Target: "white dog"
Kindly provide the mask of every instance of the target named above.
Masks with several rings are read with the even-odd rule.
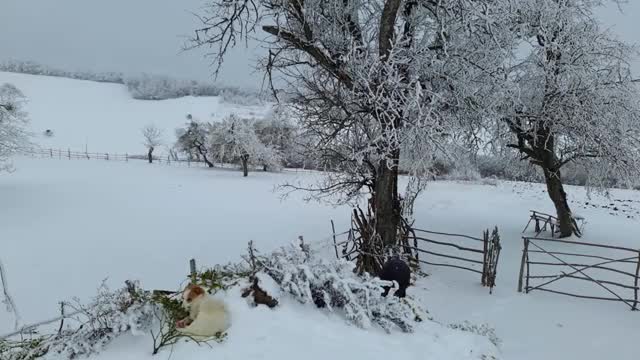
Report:
[[[230,325],[230,319],[228,310],[224,302],[211,296],[201,287],[197,285],[189,285],[183,292],[183,307],[189,311],[189,316],[186,318],[177,322],[176,326],[178,331],[188,336],[196,338],[209,338],[228,329]]]

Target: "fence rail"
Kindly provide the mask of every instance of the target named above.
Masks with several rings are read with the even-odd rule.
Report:
[[[640,310],[638,306],[640,302],[640,249],[634,249],[617,246],[534,237],[523,237],[523,252],[521,262],[518,286],[518,291],[528,293],[535,290],[580,298],[608,301],[622,302],[634,310]],[[552,289],[548,287],[554,283],[557,287],[560,280],[575,280],[585,283],[590,283],[606,295],[597,295],[558,288]],[[585,251],[605,251],[618,253],[618,256],[588,253]],[[564,247],[561,251],[555,249],[551,250],[549,246]],[[575,251],[563,249],[567,247],[572,247]],[[544,273],[535,273],[534,270],[542,270]],[[576,258],[584,259],[580,261],[572,260]],[[534,285],[533,281],[542,281]],[[558,272],[558,268],[565,269]],[[590,258],[593,262],[587,263]]]
[[[44,158],[79,160],[95,160],[116,161],[127,162],[131,160],[139,160],[148,161],[148,155],[121,153],[97,152],[83,152],[51,148],[47,149],[39,148],[33,148],[31,149],[23,149],[21,153],[28,156]],[[168,154],[167,157],[152,156],[153,162],[168,164],[186,164],[187,166],[191,166],[191,164],[201,164],[206,167],[205,161],[187,158],[183,159],[172,157]]]
[[[497,269],[499,256],[501,248],[497,226],[492,232],[484,231],[482,238],[461,234],[439,232],[415,228],[411,228],[408,234],[406,243],[412,245],[401,245],[406,250],[414,256],[410,256],[410,260],[427,265],[453,268],[470,272],[481,275],[481,284],[490,288],[490,294],[496,284]],[[357,237],[357,231],[351,229],[344,240],[338,241],[334,234],[334,244],[336,257],[351,260],[355,259],[360,253],[359,246],[360,241]],[[440,236],[436,241],[434,235]],[[332,222],[332,227],[335,234],[335,228]]]

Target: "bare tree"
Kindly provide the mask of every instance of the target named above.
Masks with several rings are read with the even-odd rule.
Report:
[[[320,184],[302,187],[321,199],[338,198],[338,202],[351,202],[365,193],[370,194],[371,222],[376,237],[387,247],[396,245],[403,203],[398,191],[399,162],[403,144],[414,141],[426,152],[422,158],[431,159],[429,152],[437,147],[441,137],[457,125],[450,115],[465,99],[481,95],[465,89],[479,89],[470,82],[493,67],[504,43],[493,34],[492,28],[500,25],[492,20],[495,13],[504,11],[503,1],[336,0],[246,0],[238,1],[212,0],[200,17],[202,23],[188,47],[208,46],[212,48],[213,61],[217,72],[228,49],[261,29],[269,37],[261,42],[268,50],[268,55],[259,63],[275,96],[288,98],[299,117],[307,138],[312,139],[309,153],[314,155],[318,163],[334,170]],[[408,171],[414,176],[428,176],[427,160],[418,162]],[[410,191],[415,195],[423,188],[424,182],[417,181]],[[274,79],[285,84],[277,87]]]
[[[152,124],[146,126],[142,129],[142,133],[144,137],[144,143],[147,148],[148,152],[148,162],[151,163],[153,162],[153,152],[157,146],[162,145],[163,131]]]
[[[11,171],[12,165],[9,159],[14,154],[26,148],[29,144],[29,135],[25,129],[28,121],[27,114],[23,109],[26,100],[22,92],[12,84],[3,84],[0,88],[0,170]]]
[[[611,181],[615,176],[628,184],[640,175],[640,94],[632,79],[629,61],[633,53],[632,48],[601,29],[594,15],[594,1],[565,1],[547,0],[543,1],[523,1],[518,4],[516,21],[523,28],[524,40],[531,50],[524,60],[510,68],[508,90],[496,93],[505,101],[498,132],[504,130],[506,145],[518,151],[524,159],[542,170],[550,199],[555,205],[562,237],[568,237],[577,231],[562,181],[561,169],[568,164],[582,168],[588,177],[588,184],[601,188],[614,185]]]

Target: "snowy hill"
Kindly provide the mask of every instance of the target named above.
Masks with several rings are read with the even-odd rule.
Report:
[[[26,110],[30,113],[31,129],[36,137],[34,142],[46,149],[50,148],[77,151],[98,152],[140,154],[145,152],[140,129],[149,124],[154,124],[164,131],[165,144],[171,145],[175,140],[174,129],[185,124],[187,114],[191,114],[196,119],[204,121],[213,121],[218,120],[231,113],[249,116],[263,116],[266,110],[265,106],[244,106],[225,103],[218,97],[188,97],[157,101],[133,99],[124,85],[63,78],[0,72],[0,83],[11,83],[18,87],[29,100]],[[54,137],[44,137],[43,132],[48,129],[53,131]],[[159,149],[159,153],[164,152],[164,147]]]

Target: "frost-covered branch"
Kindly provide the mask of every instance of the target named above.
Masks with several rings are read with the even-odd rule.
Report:
[[[3,264],[0,259],[0,280],[2,283],[4,298],[3,302],[6,306],[8,312],[12,312],[14,316],[14,329],[17,330],[19,326],[20,320],[21,319],[16,305],[8,290],[8,282],[6,272]]]
[[[10,170],[12,167],[9,158],[25,148],[29,145],[29,135],[26,130],[27,120],[27,114],[23,109],[26,102],[26,99],[20,90],[11,84],[2,84],[0,88],[0,171],[5,170]]]

